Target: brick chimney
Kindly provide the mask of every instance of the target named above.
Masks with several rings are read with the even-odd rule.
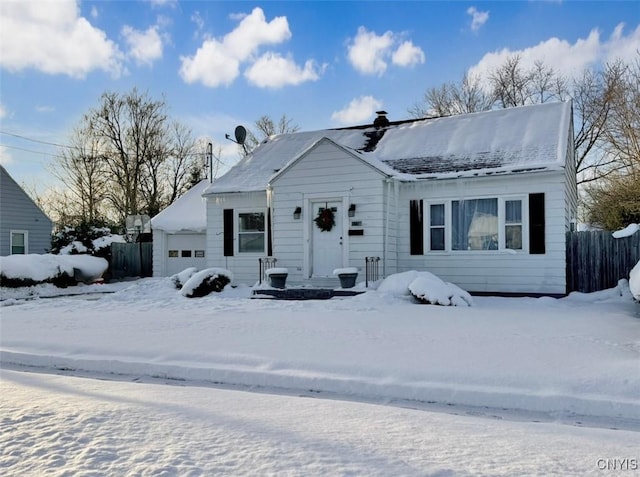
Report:
[[[382,110],[375,113],[379,116],[377,116],[373,123],[373,126],[377,129],[379,129],[385,127],[389,125],[389,121],[386,116],[388,113]]]

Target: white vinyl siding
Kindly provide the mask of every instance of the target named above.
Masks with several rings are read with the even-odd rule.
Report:
[[[564,184],[565,176],[563,171],[492,177],[430,181],[426,183],[403,183],[399,203],[406,205],[398,208],[399,233],[398,271],[426,270],[471,292],[522,293],[561,294],[566,291],[565,274],[565,238],[566,208]],[[447,237],[447,251],[430,251],[428,244],[429,230],[428,217],[425,217],[425,255],[410,256],[409,231],[409,200],[419,198],[424,200],[425,208],[428,212],[431,204],[443,203],[450,204],[452,200],[498,197],[504,206],[505,200],[522,200],[523,250],[506,249],[504,211],[500,213],[502,219],[498,222],[501,238],[498,250],[467,250],[455,251],[450,249],[451,239]],[[534,255],[528,253],[528,196],[532,193],[545,193],[545,235],[546,249],[544,254]]]
[[[207,230],[205,255],[207,267],[220,267],[230,270],[234,277],[233,284],[241,283],[251,285],[257,283],[259,274],[258,259],[264,257],[267,253],[238,253],[238,213],[247,212],[265,212],[267,208],[267,195],[265,191],[259,192],[233,193],[221,194],[207,198]],[[231,208],[234,212],[234,256],[224,256],[223,211]],[[265,217],[265,231],[267,225]]]
[[[364,279],[365,256],[383,256],[385,233],[389,234],[389,242],[395,242],[395,232],[385,228],[387,202],[393,207],[393,196],[387,201],[387,190],[394,193],[393,186],[386,186],[382,174],[328,141],[319,143],[275,180],[272,185],[274,244],[273,256],[278,259],[277,265],[290,269],[288,283],[303,282],[308,278],[310,256],[308,246],[312,232],[313,222],[311,205],[314,200],[341,201],[343,222],[335,225],[341,228],[345,255],[342,266],[359,268],[359,280]],[[353,203],[356,207],[354,217],[348,217],[347,211]],[[363,230],[363,235],[349,235],[349,229]],[[298,206],[302,211],[300,219],[295,219],[293,215]],[[389,261],[395,263],[395,255]],[[353,222],[360,223],[354,227]]]

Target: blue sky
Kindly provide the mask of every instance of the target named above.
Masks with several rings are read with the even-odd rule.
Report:
[[[540,60],[569,76],[617,57],[629,60],[640,51],[640,2],[634,1],[442,1],[320,1],[217,2],[160,0],[140,1],[0,0],[0,161],[18,182],[41,189],[53,183],[49,166],[65,145],[69,143],[69,132],[105,91],[129,92],[134,86],[158,100],[164,94],[172,117],[188,125],[197,137],[204,136],[222,147],[223,157],[230,163],[238,156],[236,146],[223,138],[240,124],[250,127],[263,114],[278,120],[284,113],[304,131],[372,122],[378,109],[386,109],[392,121],[410,117],[408,110],[421,99],[427,89],[449,81],[458,82],[467,69],[482,76],[510,55],[521,54],[524,65]]]

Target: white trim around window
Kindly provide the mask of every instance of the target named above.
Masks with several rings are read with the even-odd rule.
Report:
[[[235,254],[263,256],[266,252],[267,248],[267,210],[264,208],[248,208],[244,209],[238,209],[234,210],[235,232],[234,242]],[[260,249],[260,240],[263,246]]]
[[[443,200],[425,200],[423,228],[424,236],[425,254],[460,253],[478,252],[483,253],[511,251],[518,253],[529,253],[529,236],[528,195],[518,195],[516,196],[490,196],[472,197],[461,199],[455,198]],[[473,201],[483,199],[492,199],[497,201],[497,224],[493,222],[492,228],[497,226],[497,240],[493,240],[493,247],[469,249],[463,249],[453,250],[453,210],[452,203],[462,201]],[[517,246],[507,249],[507,242]],[[512,236],[507,240],[508,228]],[[442,238],[444,234],[444,248],[442,248]],[[442,218],[442,210],[444,210],[444,222]],[[507,212],[510,216],[507,222]],[[444,232],[439,231],[444,227]],[[521,246],[517,247],[519,241]]]
[[[10,230],[10,254],[23,254],[25,255],[29,253],[28,240],[28,230]]]

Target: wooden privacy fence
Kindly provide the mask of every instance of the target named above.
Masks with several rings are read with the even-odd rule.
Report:
[[[630,271],[640,259],[640,231],[630,236],[617,239],[613,237],[611,232],[603,231],[591,231],[587,232],[567,232],[567,247],[566,251],[567,273],[567,291],[592,292],[609,288],[615,287],[620,279],[624,278],[628,279]]]
[[[111,244],[110,277],[114,279],[119,279],[127,277],[148,277],[152,275],[152,242],[132,243],[114,243]]]

